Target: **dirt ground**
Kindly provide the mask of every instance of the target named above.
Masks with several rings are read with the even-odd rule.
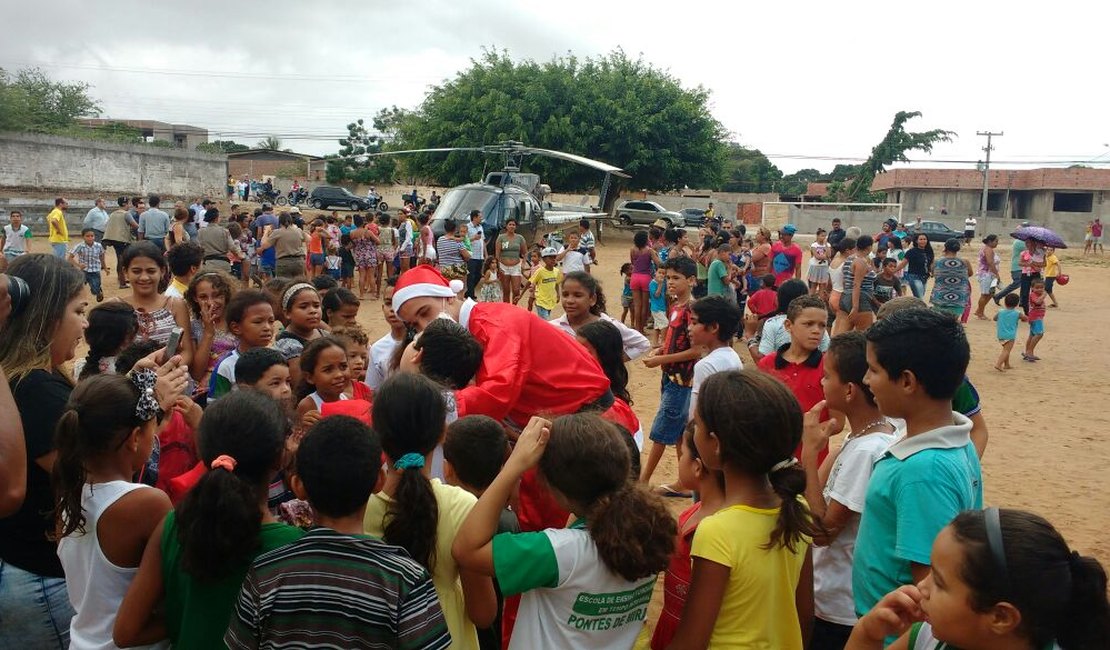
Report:
[[[1106,286],[1110,284],[1110,257],[1082,256],[1080,249],[1060,251],[1062,270],[1072,276],[1070,284],[1055,289],[1061,307],[1047,310],[1046,336],[1038,348],[1041,362],[1023,363],[1018,350],[1011,356],[1014,369],[1003,374],[992,368],[998,351],[994,322],[971,319],[966,327],[973,351],[968,373],[980,394],[991,437],[983,461],[985,503],[990,505],[1026,509],[1040,513],[1058,527],[1073,548],[1110,566],[1110,542],[1103,528],[1110,524],[1110,439],[1103,436],[1110,428],[1106,397],[1110,396],[1110,358],[1103,329],[1110,320],[1110,301],[1106,300]],[[599,263],[594,269],[608,295],[612,316],[619,317],[621,280],[617,269],[628,257],[631,234],[608,229],[599,244]],[[649,428],[658,404],[659,371],[648,369],[636,361],[628,363],[634,408],[646,432]],[[374,341],[386,331],[379,301],[364,301],[358,317]],[[653,484],[677,480],[674,453],[667,452],[655,473]],[[662,595],[660,579],[648,621],[656,621]],[[113,279],[104,281],[107,295],[115,295],[114,255],[108,254]],[[668,503],[676,514],[690,502],[672,498]],[[737,345],[746,367],[752,363],[748,351]],[[999,246],[1004,258],[1003,270],[1008,269],[1008,245]],[[979,245],[961,256],[974,261]],[[1022,345],[1028,330],[1023,324],[1017,344]],[[992,316],[995,310],[991,304],[986,312]]]

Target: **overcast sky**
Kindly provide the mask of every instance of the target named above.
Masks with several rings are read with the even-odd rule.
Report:
[[[630,2],[449,0],[220,2],[208,1],[43,0],[5,4],[0,68],[39,66],[55,77],[89,82],[107,117],[179,122],[209,128],[211,139],[233,139],[250,145],[272,133],[297,152],[334,153],[347,123],[388,106],[417,107],[430,87],[453,77],[486,47],[505,48],[513,57],[543,60],[569,52],[582,56],[603,54],[618,46],[673,74],[686,87],[702,85],[712,90],[712,111],[742,144],[760,149],[787,173],[807,166],[829,171],[838,159],[864,158],[883,136],[897,110],[919,110],[925,115],[909,124],[915,130],[942,128],[958,132],[956,141],[936,147],[932,161],[977,161],[985,142],[975,131],[1004,131],[992,154],[999,167],[1028,167],[1043,161],[1110,161],[1110,93],[1105,70],[1109,3],[948,1],[920,2]]]

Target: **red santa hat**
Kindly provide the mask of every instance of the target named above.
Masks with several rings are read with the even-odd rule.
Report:
[[[452,298],[464,289],[465,285],[462,281],[457,279],[449,281],[439,270],[429,265],[420,265],[401,274],[396,283],[392,301],[392,306],[395,312],[399,312],[403,304],[412,299],[423,297]]]

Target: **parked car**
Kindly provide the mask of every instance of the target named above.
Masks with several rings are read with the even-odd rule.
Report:
[[[925,234],[930,242],[938,242],[942,243],[951,238],[963,239],[963,232],[954,230],[944,223],[936,221],[922,221],[919,230],[915,224],[909,225],[906,229],[907,234],[914,236],[918,234]]]
[[[627,201],[616,209],[618,221],[623,225],[630,225],[637,224],[650,225],[661,219],[675,227],[682,227],[686,225],[681,213],[666,210],[658,203],[651,201]]]
[[[701,227],[704,223],[706,210],[697,208],[684,208],[680,213],[686,226],[695,227]]]
[[[308,200],[310,206],[317,209],[342,208],[365,211],[371,209],[371,204],[366,198],[360,197],[341,187],[327,186],[318,186],[312,190]]]

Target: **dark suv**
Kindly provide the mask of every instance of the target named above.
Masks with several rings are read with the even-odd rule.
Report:
[[[365,198],[360,197],[341,187],[325,186],[320,186],[313,189],[308,199],[308,204],[312,207],[318,209],[325,209],[334,207],[360,211],[371,210],[371,204]]]

